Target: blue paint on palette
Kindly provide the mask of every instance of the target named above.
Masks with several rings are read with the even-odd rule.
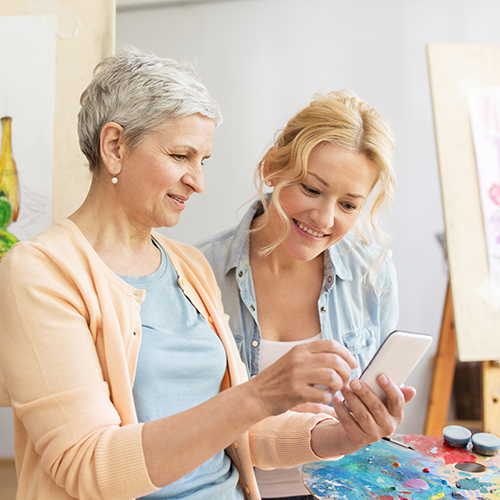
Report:
[[[330,461],[307,464],[303,469],[303,473],[307,478],[307,486],[313,494],[321,498],[334,498],[340,500],[351,500],[368,499],[387,500],[403,498],[452,498],[452,494],[458,495],[453,498],[459,498],[459,491],[433,472],[436,462],[410,450],[405,449],[384,441],[379,441],[351,455],[346,456],[335,462]],[[424,474],[423,469],[429,470]]]

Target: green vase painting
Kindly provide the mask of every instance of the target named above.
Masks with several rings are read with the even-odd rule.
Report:
[[[20,208],[19,195],[19,185],[16,165],[12,153],[12,132],[11,125],[12,121],[11,117],[2,117],[0,121],[2,126],[2,142],[0,160],[0,259],[18,240],[14,235],[7,231],[9,224],[16,221],[18,217]]]

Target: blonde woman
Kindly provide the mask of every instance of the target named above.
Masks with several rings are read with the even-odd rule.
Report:
[[[236,228],[218,235],[199,246],[211,264],[222,292],[224,307],[230,318],[230,326],[251,377],[256,375],[297,345],[306,345],[318,339],[333,339],[347,347],[359,364],[351,373],[351,379],[356,379],[389,333],[395,329],[398,318],[397,286],[395,268],[383,233],[377,223],[377,216],[392,201],[395,184],[393,165],[394,138],[388,126],[376,111],[352,92],[340,91],[318,96],[289,121],[259,164],[255,175],[260,197],[251,207]],[[302,484],[299,467],[290,470],[256,471],[262,498],[311,498]],[[303,405],[295,409],[303,411],[333,411],[328,408],[311,405]],[[361,383],[356,382],[343,389],[346,398],[359,388]],[[267,186],[273,191],[264,195]]]

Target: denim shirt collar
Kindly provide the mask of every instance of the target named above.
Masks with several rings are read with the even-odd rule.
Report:
[[[233,268],[238,269],[239,266],[249,266],[249,231],[253,220],[258,212],[262,213],[263,209],[261,200],[257,199],[252,204],[236,228],[227,256],[224,271],[226,275]],[[336,275],[342,280],[351,281],[353,280],[352,272],[344,256],[345,253],[349,251],[353,243],[353,238],[351,234],[347,234],[342,240],[328,248],[325,252],[324,263],[324,274],[325,278],[324,285],[325,291],[329,291],[334,284]],[[271,195],[267,194],[265,199],[270,200]]]

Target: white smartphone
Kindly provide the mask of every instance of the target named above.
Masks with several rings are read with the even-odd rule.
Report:
[[[401,331],[393,331],[385,340],[361,375],[360,380],[367,384],[377,395],[381,399],[385,401],[386,397],[385,393],[378,384],[376,380],[380,374],[384,374],[391,378],[398,386],[401,386],[428,349],[432,342],[432,336],[424,334],[420,334]]]

